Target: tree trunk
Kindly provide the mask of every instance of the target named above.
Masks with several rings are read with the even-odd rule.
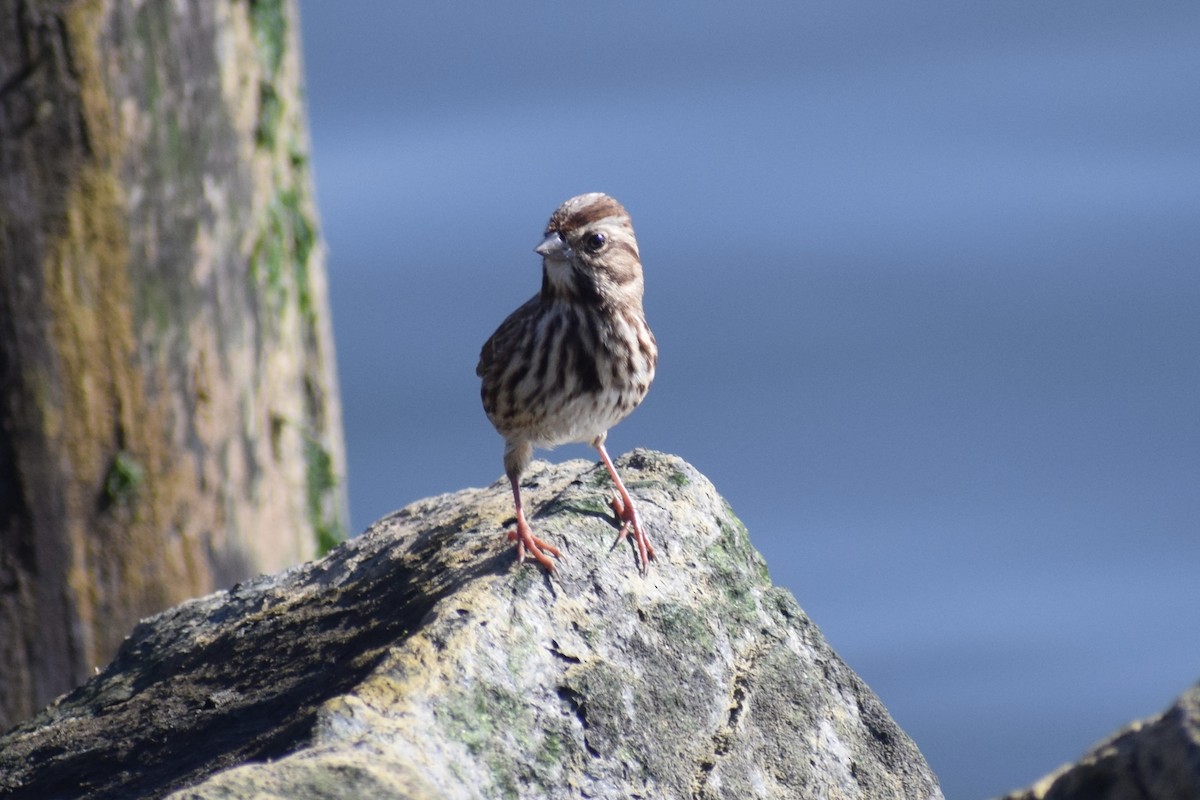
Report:
[[[180,600],[312,557],[343,536],[342,443],[322,251],[317,236],[301,101],[297,11],[294,0],[0,0],[0,730],[23,719],[107,661],[135,621]]]

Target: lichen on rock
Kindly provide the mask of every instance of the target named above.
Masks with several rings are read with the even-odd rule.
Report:
[[[65,775],[86,775],[87,797],[171,795],[178,800],[256,797],[554,798],[583,797],[939,798],[938,784],[919,752],[861,680],[842,662],[788,592],[772,585],[745,529],[707,479],[677,457],[639,450],[618,461],[658,549],[648,576],[640,575],[632,548],[612,545],[617,529],[603,506],[612,488],[595,477],[604,468],[584,461],[532,466],[524,487],[533,527],[565,552],[555,576],[531,564],[519,565],[503,531],[513,518],[507,482],[423,500],[385,518],[319,561],[193,601],[143,622],[105,672],[0,741],[0,786],[18,797],[53,796]]]

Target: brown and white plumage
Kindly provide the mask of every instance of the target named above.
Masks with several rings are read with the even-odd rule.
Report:
[[[508,317],[483,346],[476,372],[482,380],[481,394],[486,415],[506,441],[504,462],[516,502],[518,551],[521,559],[527,551],[550,571],[555,567],[547,552],[559,556],[558,550],[532,536],[520,502],[519,479],[532,457],[533,447],[549,447],[572,442],[586,442],[597,448],[619,491],[612,505],[623,523],[619,540],[632,531],[643,572],[653,554],[633,504],[604,447],[607,431],[634,410],[644,397],[654,377],[658,350],[642,309],[643,281],[640,256],[630,217],[618,202],[604,194],[590,193],[569,199],[552,214],[537,252],[543,257],[542,290]]]

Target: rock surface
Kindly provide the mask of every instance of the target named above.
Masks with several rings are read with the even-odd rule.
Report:
[[[525,494],[535,530],[566,555],[553,579],[531,564],[518,567],[503,531],[513,516],[506,482],[424,500],[385,518],[323,559],[179,606],[140,623],[104,672],[0,739],[0,794],[15,798],[87,797],[260,798],[940,798],[938,783],[916,748],[860,679],[840,660],[787,591],[773,586],[741,523],[704,477],[678,458],[638,450],[618,462],[659,553],[647,576],[639,575],[632,549],[612,546],[615,530],[607,501],[612,489],[603,468],[584,461],[533,465]]]
[[[1025,790],[1011,793],[1001,800],[1193,800],[1200,797],[1200,683],[1187,691],[1166,711],[1154,717],[1134,723],[1098,745],[1077,763],[1065,766]]]

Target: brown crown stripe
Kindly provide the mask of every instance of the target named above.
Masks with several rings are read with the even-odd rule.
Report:
[[[565,233],[579,229],[591,223],[610,217],[623,217],[628,219],[628,214],[621,204],[612,198],[605,196],[601,196],[581,208],[576,209],[561,207],[553,214],[547,226],[547,233],[555,231]]]

